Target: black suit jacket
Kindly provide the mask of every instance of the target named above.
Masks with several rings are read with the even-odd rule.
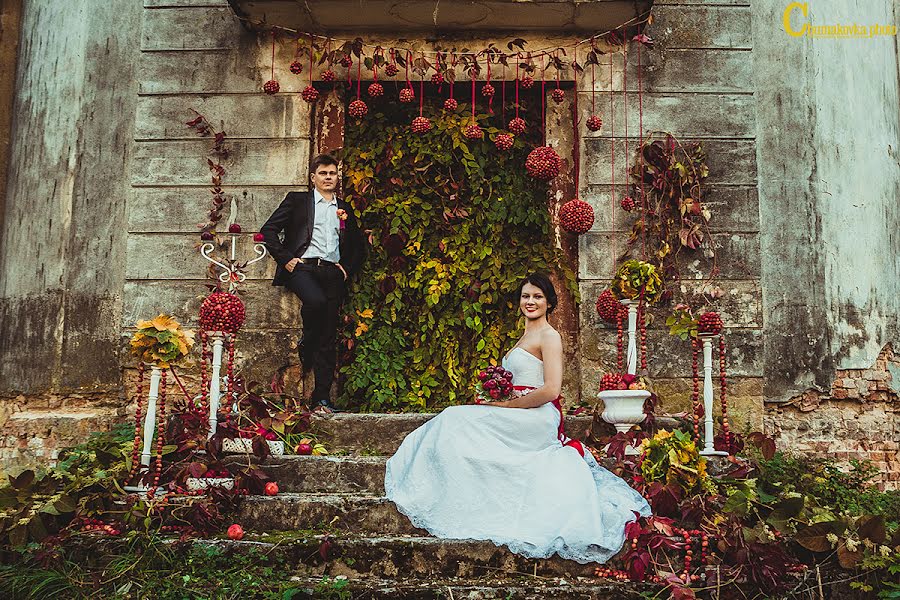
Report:
[[[278,264],[272,285],[285,285],[288,275],[285,266],[291,259],[302,257],[308,248],[312,237],[315,213],[315,205],[314,190],[307,192],[289,192],[279,206],[259,230],[263,235],[267,249]],[[347,272],[349,277],[358,272],[361,267],[364,253],[364,239],[351,207],[344,200],[338,199],[338,208],[345,210],[347,214],[344,228],[340,233],[339,245],[341,264]],[[283,241],[278,235],[283,232]]]

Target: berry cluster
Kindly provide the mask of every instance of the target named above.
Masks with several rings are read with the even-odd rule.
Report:
[[[402,103],[411,103],[415,100],[415,96],[414,91],[409,87],[400,90],[399,95],[399,101]]]
[[[353,63],[352,59],[349,55],[345,55],[340,59],[339,63],[342,67],[347,68],[349,68]]]
[[[263,89],[266,93],[271,95],[277,93],[280,89],[279,82],[273,79],[268,81],[264,83]]]
[[[487,402],[505,399],[513,394],[512,373],[500,366],[490,366],[478,374],[478,378],[481,383],[481,387],[478,391],[479,398]]]
[[[685,554],[684,565],[683,569],[678,577],[686,584],[700,579],[699,575],[690,573],[691,567],[694,557],[694,546],[696,542],[700,542],[700,554],[699,561],[701,565],[707,564],[709,549],[709,536],[704,532],[696,529],[690,530],[673,527],[673,533],[681,536],[684,540]]]
[[[508,126],[508,130],[514,134],[519,135],[523,134],[526,130],[526,124],[525,120],[519,117],[515,117],[509,122]]]
[[[445,80],[443,74],[439,72],[437,72],[431,76],[431,82],[436,85],[440,85],[444,83]]]
[[[594,573],[596,577],[611,579],[615,579],[621,581],[625,581],[629,580],[629,576],[627,572],[623,570],[604,567],[599,567],[595,569]]]
[[[355,100],[349,104],[348,113],[353,117],[359,119],[365,116],[368,112],[368,108],[365,102],[361,100]]]
[[[298,74],[302,73],[303,68],[303,64],[299,61],[296,60],[291,63],[289,68],[291,73]]]
[[[633,211],[636,207],[636,202],[631,196],[626,196],[622,198],[620,203],[621,207],[627,212]]]
[[[698,332],[704,334],[717,335],[721,333],[724,327],[723,321],[720,315],[715,312],[706,312],[701,315],[698,321]]]
[[[414,118],[411,125],[411,130],[415,133],[420,134],[428,132],[432,129],[432,124],[429,118],[422,116]]]
[[[390,62],[385,68],[385,72],[387,76],[392,77],[396,75],[400,71],[396,64]]]
[[[200,308],[200,325],[204,331],[222,331],[228,333],[236,333],[244,323],[246,313],[244,305],[236,295],[220,291],[212,294],[203,301]]]
[[[532,76],[527,75],[520,79],[520,86],[524,89],[529,89],[533,87],[535,82]]]
[[[231,474],[228,470],[224,469],[216,469],[208,468],[206,472],[202,476],[202,478],[230,478]]]
[[[628,388],[621,374],[617,373],[606,373],[601,378],[599,385],[599,391],[620,390],[624,390]]]
[[[615,323],[623,316],[626,311],[625,307],[614,297],[611,290],[607,289],[598,296],[596,303],[596,310],[601,319],[610,323]]]
[[[595,132],[601,130],[603,122],[601,117],[597,115],[593,115],[588,118],[586,125],[589,130]]]
[[[331,69],[327,69],[321,73],[321,79],[326,82],[332,82],[336,80],[336,74]]]
[[[310,103],[314,102],[318,99],[319,93],[317,89],[311,85],[309,85],[302,90],[301,95],[304,100]]]
[[[525,165],[528,175],[536,179],[548,181],[554,178],[559,174],[562,167],[562,159],[552,147],[548,146],[541,146],[534,149],[527,158]]]
[[[447,98],[444,103],[444,109],[448,111],[455,111],[458,107],[458,101],[453,98]]]
[[[76,528],[82,531],[99,531],[116,537],[122,533],[122,529],[106,523],[99,519],[94,518],[80,517],[77,524],[73,524]]]
[[[367,91],[369,96],[373,98],[383,96],[384,92],[383,86],[380,83],[374,82],[368,86]]]
[[[559,88],[555,88],[557,89],[552,90],[551,95],[552,99],[557,103],[561,103],[565,97],[565,91]]]
[[[483,135],[482,129],[476,124],[471,124],[465,128],[464,133],[465,137],[469,139],[482,139]]]
[[[511,149],[514,143],[514,139],[513,135],[509,134],[502,133],[497,135],[494,141],[495,145],[499,150],[504,151]]]
[[[589,231],[594,222],[594,211],[590,204],[579,199],[575,199],[563,204],[559,211],[559,221],[562,228],[571,233],[582,234]]]
[[[492,98],[495,94],[495,89],[493,85],[487,82],[481,89],[481,95],[486,98]]]

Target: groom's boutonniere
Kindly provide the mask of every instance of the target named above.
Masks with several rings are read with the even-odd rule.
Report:
[[[345,223],[348,217],[347,212],[343,209],[338,208],[336,212],[337,216],[339,219],[339,227],[342,231],[345,227]]]

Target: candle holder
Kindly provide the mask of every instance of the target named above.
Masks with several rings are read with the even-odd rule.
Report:
[[[216,248],[216,244],[208,242],[201,245],[200,252],[205,259],[222,270],[217,279],[222,283],[227,283],[229,292],[233,293],[239,283],[243,283],[246,279],[245,269],[251,265],[263,259],[267,253],[267,249],[264,243],[258,242],[254,244],[253,248],[257,256],[243,263],[236,260],[236,239],[239,234],[231,234],[229,258],[223,263],[213,258],[212,254]]]

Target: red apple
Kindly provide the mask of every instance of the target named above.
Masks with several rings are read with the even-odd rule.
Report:
[[[228,537],[232,540],[241,540],[244,536],[244,531],[242,527],[238,524],[233,524],[228,528],[227,533]]]
[[[312,445],[308,443],[299,443],[296,449],[296,453],[300,455],[310,455],[312,452]]]
[[[265,484],[264,491],[265,495],[269,496],[273,496],[278,494],[279,490],[277,482],[269,482]]]

